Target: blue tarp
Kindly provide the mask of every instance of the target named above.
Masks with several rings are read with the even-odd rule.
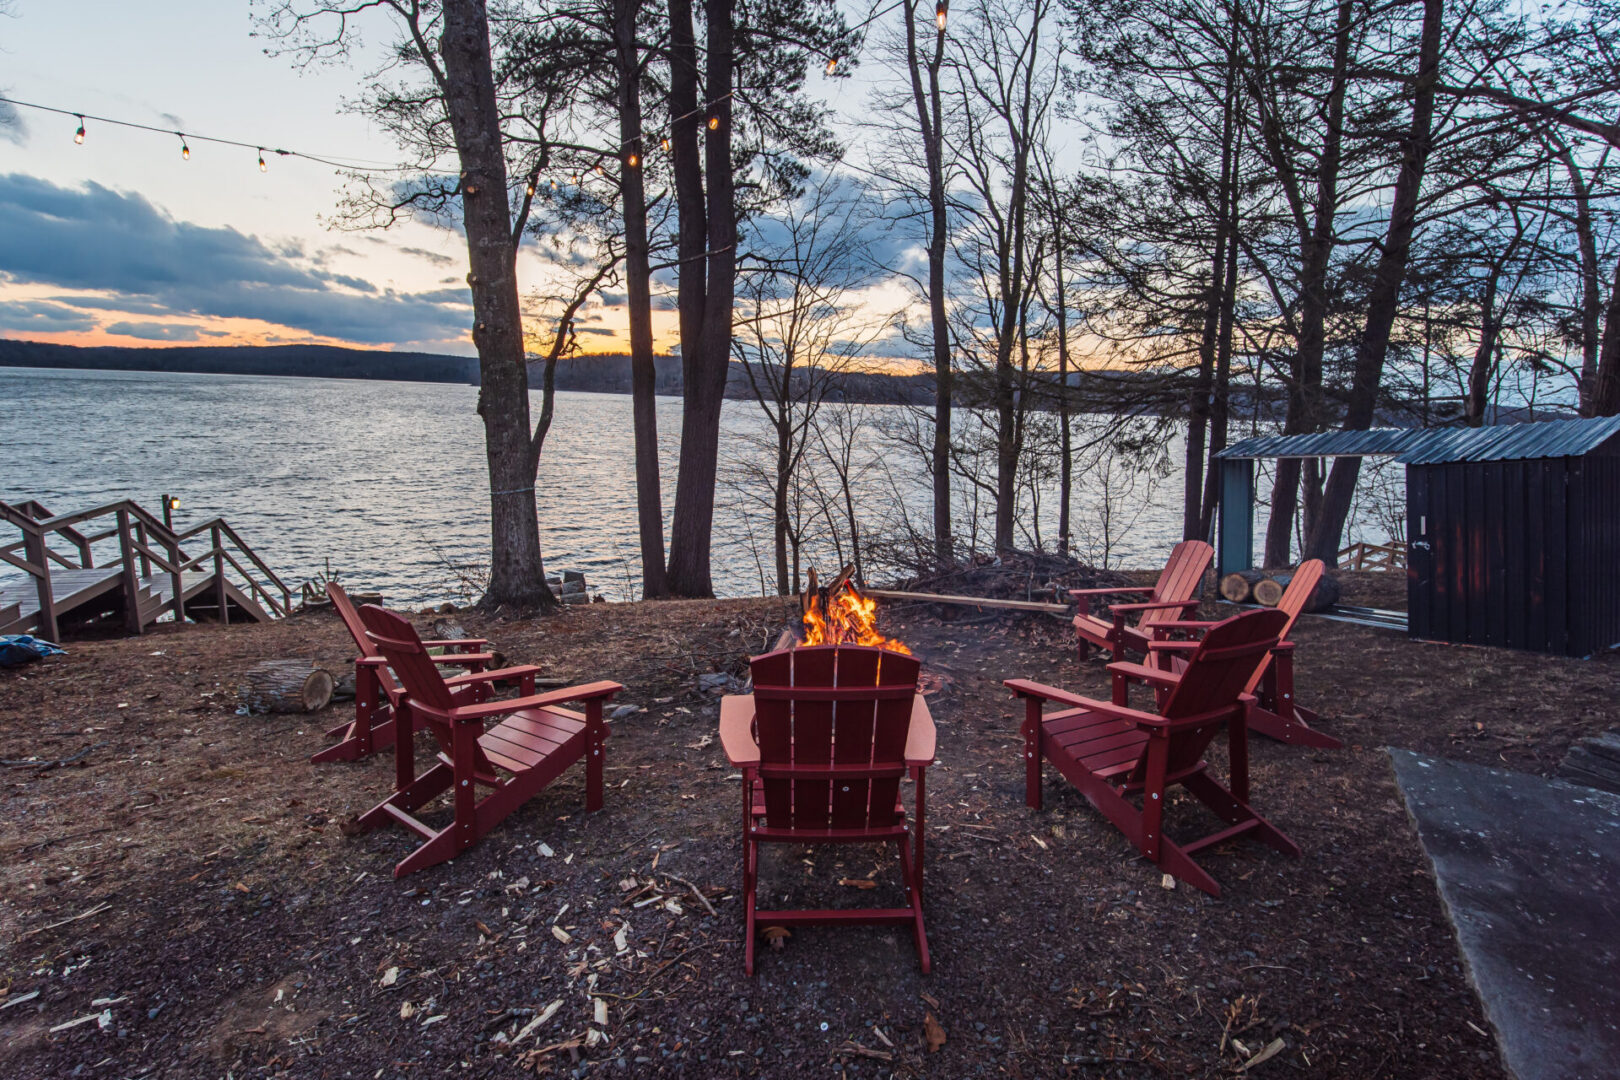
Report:
[[[65,654],[65,650],[53,643],[28,635],[0,635],[0,667],[15,667],[50,656]]]

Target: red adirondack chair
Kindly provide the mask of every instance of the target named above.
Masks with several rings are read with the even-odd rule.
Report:
[[[1275,609],[1286,616],[1281,640],[1246,685],[1245,692],[1257,696],[1257,703],[1248,717],[1248,729],[1286,743],[1331,749],[1342,748],[1342,741],[1314,727],[1319,714],[1296,703],[1294,686],[1294,643],[1285,640],[1324,571],[1324,565],[1320,559],[1310,559],[1298,566]],[[1169,636],[1177,632],[1199,636],[1215,623],[1189,620],[1171,620],[1154,626],[1155,638],[1164,642],[1154,652],[1170,656],[1169,671],[1178,673],[1186,668],[1185,655],[1196,647],[1193,641],[1176,641]]]
[[[778,925],[867,923],[911,925],[922,972],[931,970],[922,912],[923,879],[924,770],[934,759],[935,729],[924,698],[916,692],[920,664],[915,658],[874,647],[827,645],[781,650],[752,658],[753,695],[723,697],[719,733],[729,760],[742,771],[746,972],[754,972],[756,927]],[[778,841],[803,845],[891,841],[899,844],[908,907],[816,910],[757,910],[759,844]],[[900,794],[901,779],[909,774],[914,783],[914,815],[909,825]]]
[[[357,819],[365,830],[395,822],[420,835],[425,842],[395,867],[396,878],[449,859],[473,846],[476,841],[579,759],[586,762],[586,811],[597,811],[602,804],[603,752],[607,729],[602,717],[603,704],[623,687],[607,680],[536,694],[533,681],[539,667],[527,665],[470,673],[445,680],[409,620],[374,605],[365,605],[360,612],[369,637],[403,684],[404,698],[396,708],[395,793]],[[457,688],[514,679],[520,683],[518,699],[458,703]],[[453,821],[437,830],[412,814],[443,792],[453,789]],[[440,748],[436,763],[419,775],[415,773],[413,730],[418,723],[432,732]],[[559,707],[566,702],[584,702],[584,714]],[[485,731],[485,721],[499,718],[499,723]],[[480,788],[492,789],[480,797]]]
[[[1154,624],[1196,612],[1198,604],[1197,593],[1214,554],[1212,546],[1200,540],[1184,540],[1175,546],[1155,586],[1101,588],[1069,590],[1082,607],[1072,621],[1079,635],[1079,659],[1084,662],[1092,645],[1109,650],[1112,661],[1124,660],[1127,650],[1147,654]],[[1122,593],[1150,594],[1146,602],[1110,605],[1107,620],[1090,613],[1087,607],[1092,597]],[[1126,625],[1131,615],[1140,616],[1135,626]]]
[[[395,714],[404,693],[385,660],[369,638],[361,618],[347,594],[337,582],[328,582],[326,589],[329,600],[361,652],[356,659],[355,718],[332,728],[326,734],[340,740],[311,756],[311,763],[356,760],[392,746],[395,740]],[[484,639],[429,640],[423,645],[450,650],[430,657],[435,664],[459,666],[474,672],[485,670],[494,659],[494,654],[484,650],[489,643]],[[481,682],[458,688],[458,695],[470,703],[487,698],[489,684]]]
[[[1296,858],[1300,848],[1250,807],[1245,719],[1253,699],[1242,692],[1250,677],[1277,643],[1287,616],[1268,610],[1237,615],[1207,629],[1179,677],[1146,665],[1117,662],[1108,668],[1114,677],[1112,702],[1099,701],[1026,680],[1009,680],[1004,684],[1025,701],[1026,794],[1029,807],[1040,810],[1042,760],[1048,760],[1149,859],[1174,876],[1218,897],[1219,886],[1191,857],[1198,850],[1245,833]],[[1229,825],[1201,839],[1177,844],[1163,835],[1162,818],[1169,789],[1180,785]],[[1129,683],[1135,679],[1170,686],[1157,714],[1134,710],[1127,705]],[[1224,786],[1208,774],[1205,751],[1223,724],[1228,728],[1230,786]],[[1059,705],[1059,710],[1042,715],[1044,701]],[[1130,799],[1140,794],[1140,808]]]

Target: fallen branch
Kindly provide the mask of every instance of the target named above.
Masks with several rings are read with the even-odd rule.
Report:
[[[0,764],[10,768],[31,768],[44,771],[72,764],[82,759],[95,750],[108,744],[104,741],[87,747],[70,757],[51,761],[46,761],[35,759],[13,760],[0,760]]]
[[[78,915],[28,931],[22,935],[24,938],[77,921],[93,916],[111,908],[111,902],[104,902]]]
[[[695,884],[683,878],[666,872],[664,876],[687,887],[713,918],[718,916],[716,910]]]

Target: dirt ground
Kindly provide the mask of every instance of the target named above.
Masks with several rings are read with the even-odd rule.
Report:
[[[1103,665],[1076,662],[1069,627],[1058,621],[890,604],[882,626],[916,650],[943,684],[929,699],[941,736],[928,790],[926,908],[934,974],[919,975],[909,935],[880,928],[805,928],[761,955],[756,978],[742,972],[738,785],[715,740],[717,697],[698,688],[699,674],[744,671],[745,657],[774,640],[789,611],[779,600],[595,605],[534,622],[460,616],[467,631],[494,639],[507,656],[577,680],[615,678],[640,710],[613,723],[605,811],[583,814],[583,773],[575,768],[460,859],[396,882],[390,870],[413,846],[402,829],[347,836],[341,824],[389,792],[393,756],[317,767],[306,763],[348,704],[311,716],[236,716],[234,678],[258,659],[309,656],[340,668],[354,652],[335,616],[317,613],[266,626],[170,628],[136,639],[72,642],[69,655],[0,678],[0,1077],[840,1076],[1027,1077],[1255,1076],[1488,1078],[1503,1072],[1382,750],[1387,745],[1548,774],[1572,741],[1606,727],[1619,660],[1571,661],[1493,650],[1414,644],[1398,633],[1307,618],[1298,627],[1300,696],[1349,747],[1314,751],[1255,740],[1254,803],[1305,849],[1299,861],[1247,842],[1203,853],[1224,897],[1162,886],[1161,875],[1049,768],[1044,812],[1024,807],[1015,704],[999,683],[1020,675],[1106,696]],[[794,903],[888,903],[899,887],[892,849],[782,850],[765,863],[765,889]],[[1348,575],[1346,600],[1393,607],[1393,580]],[[1172,804],[1171,831],[1207,826],[1187,804]]]

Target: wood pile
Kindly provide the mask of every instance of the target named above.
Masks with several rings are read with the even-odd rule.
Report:
[[[1233,603],[1255,603],[1268,607],[1276,607],[1293,577],[1291,570],[1263,571],[1250,569],[1229,573],[1221,578],[1218,587],[1222,597]],[[1319,580],[1302,610],[1306,613],[1325,611],[1337,604],[1341,594],[1338,581],[1331,574],[1324,574]]]

